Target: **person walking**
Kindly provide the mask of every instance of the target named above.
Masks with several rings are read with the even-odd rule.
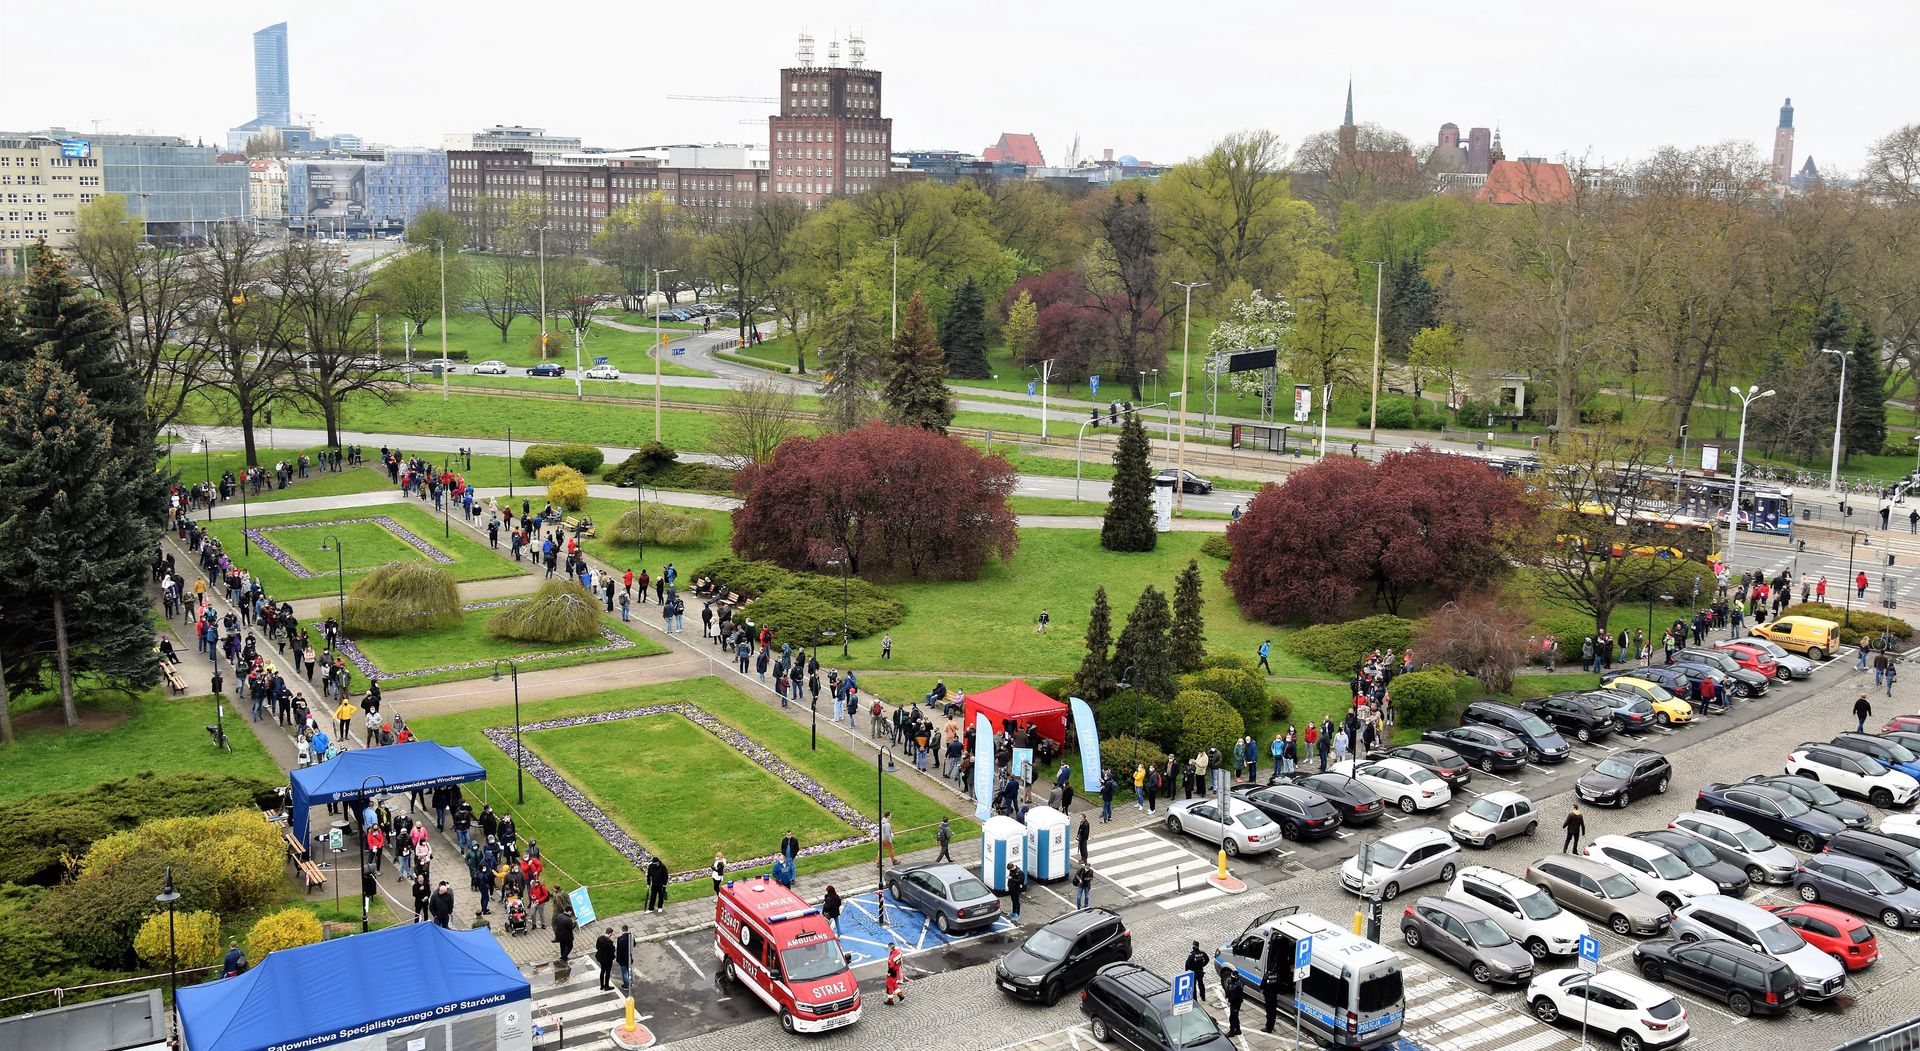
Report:
[[[649,887],[644,912],[655,913],[663,911],[666,903],[669,872],[662,859],[656,855],[651,858],[646,869],[646,878]]]
[[[620,934],[615,942],[615,962],[620,971],[622,991],[631,993],[631,968],[633,939],[628,926],[623,924],[620,929]]]
[[[1083,856],[1081,863],[1075,871],[1071,881],[1075,891],[1075,909],[1084,909],[1090,907],[1090,897],[1094,876],[1093,870]]]
[[[448,882],[442,879],[435,889],[428,904],[428,910],[433,923],[444,928],[449,928],[450,918],[454,910],[454,897]]]
[[[1875,685],[1879,686],[1883,683],[1890,664],[1888,656],[1885,650],[1877,650],[1871,660],[1871,664],[1873,668]]]
[[[1089,846],[1091,830],[1091,823],[1087,815],[1083,813],[1077,829],[1077,838],[1080,857],[1083,864],[1087,863],[1089,855]]]
[[[886,1004],[891,1006],[904,1000],[904,991],[902,987],[902,964],[898,944],[890,944],[888,953],[885,972]]]
[[[1564,820],[1562,826],[1565,833],[1562,849],[1562,853],[1578,853],[1580,841],[1584,835],[1585,827],[1584,819],[1577,804]]]
[[[822,916],[828,920],[837,935],[840,931],[840,919],[842,908],[842,900],[836,889],[832,885],[828,885],[825,890],[821,907]]]
[[[1855,579],[1855,584],[1857,591],[1857,597],[1863,599],[1869,584],[1869,576],[1862,570],[1857,575]]]
[[[1244,998],[1244,985],[1237,968],[1228,971],[1223,981],[1223,991],[1228,1009],[1228,1029],[1224,1035],[1230,1038],[1242,1034],[1239,1017],[1241,1005]]]
[[[573,947],[574,937],[577,926],[577,919],[563,895],[552,922],[555,943],[559,946],[559,965],[563,967],[568,965]]]
[[[935,860],[936,863],[943,861],[949,862],[953,860],[950,854],[951,830],[949,818],[943,816],[936,830],[936,842],[939,848],[939,852]]]
[[[879,828],[879,836],[882,848],[886,850],[894,865],[898,864],[897,853],[895,849],[893,825],[891,819],[891,810],[883,813]]]
[[[611,991],[610,977],[616,956],[616,946],[613,938],[604,929],[595,940],[594,957],[599,969],[599,990],[604,991]]]
[[[1196,1001],[1206,1000],[1205,983],[1205,971],[1210,961],[1207,955],[1201,948],[1199,942],[1195,940],[1185,961],[1185,969],[1193,975]]]
[[[1852,706],[1852,711],[1856,718],[1856,732],[1864,733],[1864,726],[1866,719],[1872,715],[1872,708],[1866,693],[1861,693]]]
[[[1272,640],[1268,639],[1262,642],[1258,648],[1258,667],[1267,674],[1273,674],[1269,661]]]
[[[1026,876],[1018,865],[1010,862],[1007,867],[1007,890],[1010,901],[1010,920],[1015,923],[1020,922],[1021,896],[1025,888]]]
[[[1890,660],[1886,672],[1886,678],[1885,683],[1887,696],[1891,698],[1893,686],[1897,676],[1897,665]]]

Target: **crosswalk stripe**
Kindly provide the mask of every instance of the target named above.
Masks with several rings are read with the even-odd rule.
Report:
[[[1572,1045],[1573,1039],[1566,1034],[1549,1027],[1541,1032],[1504,1046],[1501,1051],[1540,1051],[1559,1043]]]
[[[1169,911],[1178,909],[1194,903],[1211,898],[1224,896],[1224,892],[1215,887],[1208,885],[1203,889],[1160,901],[1160,907]]]
[[[1198,859],[1188,852],[1175,849],[1150,855],[1130,856],[1124,862],[1114,862],[1091,856],[1090,861],[1095,870],[1119,882],[1121,878],[1116,874],[1153,866],[1161,866],[1179,859],[1176,864],[1184,864]]]
[[[1433,1047],[1438,1051],[1461,1051],[1466,1048],[1476,1046],[1505,1036],[1520,1029],[1543,1024],[1531,1018],[1520,1015],[1485,1027],[1476,1032],[1463,1035],[1457,1038],[1444,1039],[1433,1042]]]
[[[1450,979],[1442,977],[1430,980],[1406,989],[1404,995],[1407,1001],[1412,1002],[1424,997],[1452,984]]]
[[[1496,1002],[1456,1015],[1435,1024],[1440,1028],[1449,1030],[1475,1024],[1479,1022],[1507,1012],[1507,1008],[1502,1004]]]
[[[1482,994],[1471,991],[1465,991],[1444,996],[1416,1006],[1409,1006],[1407,1013],[1409,1019],[1417,1017],[1422,1018],[1437,1014],[1444,1014],[1477,998]]]

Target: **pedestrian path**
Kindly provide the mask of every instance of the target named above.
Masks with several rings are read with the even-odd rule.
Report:
[[[1119,886],[1135,899],[1155,901],[1163,910],[1177,910],[1225,894],[1208,883],[1206,877],[1215,871],[1215,861],[1176,845],[1151,830],[1143,828],[1128,832],[1094,839],[1090,844],[1088,861],[1098,876]]]
[[[1566,1051],[1578,1045],[1578,1037],[1546,1025],[1519,1008],[1494,999],[1483,991],[1421,962],[1403,957],[1403,978],[1406,1009],[1401,1042],[1412,1041],[1415,1046],[1433,1051]]]
[[[542,1030],[534,1046],[541,1049],[563,1047],[572,1051],[594,1051],[615,1046],[609,1035],[611,1028],[624,1017],[624,998],[616,991],[601,991],[596,980],[591,978],[573,984],[549,986],[535,994],[534,1023]],[[642,1010],[635,1018],[644,1024],[648,1017]]]

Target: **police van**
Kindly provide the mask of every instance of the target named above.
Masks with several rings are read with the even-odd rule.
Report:
[[[761,877],[725,883],[716,899],[715,956],[721,961],[723,978],[747,989],[776,1012],[785,1031],[813,1033],[841,1028],[859,1021],[862,999],[857,980],[830,924],[818,911],[779,883]]]
[[[1222,979],[1230,970],[1239,972],[1251,1001],[1260,1002],[1269,983],[1276,983],[1283,1012],[1288,1004],[1297,1004],[1301,1029],[1325,1046],[1366,1051],[1392,1043],[1403,1027],[1405,1010],[1400,956],[1374,942],[1353,935],[1322,918],[1288,907],[1260,915],[1215,954],[1215,965]],[[1294,982],[1295,944],[1300,935],[1312,936],[1311,963],[1306,980]]]

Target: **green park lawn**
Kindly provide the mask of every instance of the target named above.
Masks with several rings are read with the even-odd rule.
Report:
[[[332,594],[337,590],[335,552],[319,550],[330,534],[342,541],[339,563],[344,566],[347,588],[368,569],[390,560],[409,560],[425,556],[384,527],[374,523],[341,523],[345,519],[386,515],[456,560],[444,566],[459,580],[481,580],[518,575],[520,568],[496,555],[462,531],[444,535],[441,519],[409,503],[270,516],[256,515],[249,520],[254,529],[291,525],[292,529],[271,529],[264,535],[315,575],[302,579],[256,548],[249,557],[242,543],[242,522],[239,516],[225,514],[207,524],[226,552],[260,580],[268,595],[276,600],[307,598]]]
[[[633,646],[601,652],[565,654],[570,650],[595,648],[606,644],[599,636],[572,643],[545,643],[493,638],[484,627],[496,608],[463,611],[462,621],[453,627],[399,636],[353,638],[353,642],[381,671],[382,682],[392,689],[485,677],[492,673],[492,661],[513,657],[524,671],[570,667],[607,661],[665,653],[667,648],[609,616],[602,623]],[[452,663],[466,663],[488,661],[487,666],[425,671]],[[353,690],[365,689],[360,673],[355,669]],[[565,655],[534,659],[545,652]]]
[[[248,503],[269,503],[282,500],[318,498],[375,491],[388,487],[384,473],[374,467],[359,467],[336,472],[322,472],[312,468],[306,478],[295,477],[287,489],[270,489],[246,498]],[[178,442],[170,446],[160,465],[163,472],[169,469],[177,473],[182,484],[191,485],[211,480],[217,481],[225,471],[233,471],[237,477],[244,464],[244,452],[240,450],[203,451],[186,442]],[[271,474],[273,463],[283,459],[293,463],[302,451],[316,464],[318,452],[331,447],[277,448],[268,445],[269,432],[262,428],[257,434],[256,461]],[[239,505],[240,499],[237,495],[232,504]]]
[[[645,553],[645,567],[656,576],[670,560],[681,572],[682,581],[690,580],[692,570],[711,561],[731,554],[731,514],[725,511],[676,508],[706,517],[713,525],[705,540],[692,544],[673,546],[648,544]],[[589,498],[586,510],[598,527],[602,535],[582,542],[587,554],[623,571],[630,568],[637,574],[642,567],[637,561],[635,545],[617,543],[607,538],[604,531],[622,514],[634,508],[634,500]],[[689,598],[690,620],[698,617],[698,608]]]
[[[152,689],[133,696],[117,690],[85,690],[77,700],[87,721],[81,728],[68,730],[61,722],[57,698],[50,695],[14,696],[13,716],[18,738],[0,756],[0,802],[40,793],[84,789],[97,783],[149,771],[163,776],[202,771],[260,778],[272,782],[284,776],[230,703],[224,712],[232,753],[217,750],[203,727],[216,721],[212,695],[174,698],[165,689]],[[182,676],[193,686],[205,686],[211,667],[190,651],[183,653]]]
[[[515,770],[511,758],[482,736],[483,728],[513,725],[512,706],[417,718],[411,724],[425,738],[463,747],[489,771],[486,787],[468,790],[500,811],[514,813],[522,836],[539,840],[557,890],[591,884],[597,910],[606,916],[642,907],[646,890],[643,875],[545,789],[529,778],[525,805],[514,803]],[[808,728],[713,677],[522,704],[522,719],[529,722],[654,704],[688,702],[723,720],[813,778],[873,820],[878,817],[873,763],[842,748],[831,732],[821,735],[819,751],[809,750]],[[678,837],[688,855],[668,854],[666,859],[673,870],[698,869],[710,862],[716,834],[738,838],[753,855],[775,851],[785,825],[756,826],[736,819],[732,809],[744,800],[728,796],[728,813],[721,818],[691,822],[673,814],[657,816],[645,810],[646,803],[605,792],[598,772],[567,767],[566,772],[575,784],[593,788],[637,824],[628,827],[639,838]],[[634,736],[643,718],[595,726],[587,759],[602,771],[608,763],[647,771],[653,798],[687,798],[699,809],[716,797],[706,769],[698,763],[636,761],[644,736]],[[931,846],[934,824],[950,811],[910,788],[891,786],[886,804],[893,812],[901,850]],[[800,873],[826,871],[874,856],[870,845],[801,860]],[[712,889],[706,879],[671,886],[671,900],[705,897]],[[539,754],[546,755],[545,730],[526,742]],[[956,838],[967,836],[970,822],[956,821]],[[730,823],[739,831],[716,833],[715,826]],[[783,804],[771,820],[788,821]],[[690,835],[681,829],[696,823],[704,830]],[[735,870],[747,876],[761,870]]]
[[[508,340],[502,343],[499,330],[479,312],[451,312],[447,320],[447,348],[463,372],[474,362],[497,359],[520,369],[535,364],[538,326],[532,318],[516,318],[509,327]],[[657,333],[631,331],[593,323],[582,336],[581,361],[590,366],[595,357],[604,356],[624,371],[651,371],[650,350],[658,339]],[[413,339],[412,360],[421,362],[441,355],[439,318],[431,318],[422,333]],[[549,322],[549,333],[558,331],[565,344],[556,357],[571,370],[574,358],[570,323],[560,318]],[[391,360],[403,358],[402,324],[382,329],[383,356]],[[683,375],[706,375],[699,371],[681,367]],[[417,383],[431,383],[427,377],[419,377]],[[673,363],[670,357],[662,368]]]

